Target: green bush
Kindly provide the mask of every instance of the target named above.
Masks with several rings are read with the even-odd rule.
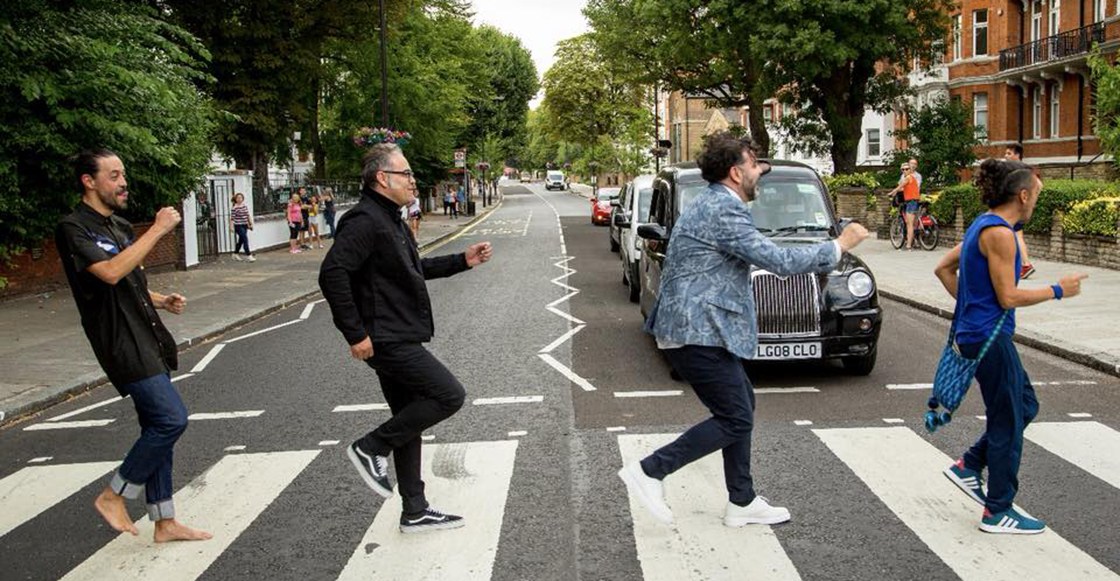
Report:
[[[873,189],[879,187],[878,181],[873,173],[854,173],[850,174],[837,174],[824,176],[823,179],[827,187],[830,191],[842,188],[862,188]]]
[[[1051,228],[1054,212],[1060,210],[1067,213],[1079,202],[1092,199],[1110,197],[1120,193],[1116,186],[1104,182],[1085,180],[1047,180],[1043,188],[1031,219],[1024,227],[1025,232],[1039,234],[1047,234]],[[932,213],[941,224],[952,224],[956,216],[956,207],[962,208],[965,228],[977,217],[989,209],[981,200],[979,192],[973,184],[960,184],[943,189],[931,206]]]
[[[1062,218],[1062,225],[1065,232],[1072,233],[1106,236],[1114,237],[1118,235],[1117,225],[1120,220],[1120,197],[1105,197],[1075,203],[1072,207]]]

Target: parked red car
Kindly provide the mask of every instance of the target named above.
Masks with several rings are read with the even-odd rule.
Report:
[[[596,225],[609,225],[612,211],[611,200],[618,198],[622,188],[599,188],[597,198],[591,198],[591,215],[592,223]]]

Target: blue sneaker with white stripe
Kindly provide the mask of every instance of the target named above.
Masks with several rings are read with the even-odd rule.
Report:
[[[958,461],[943,471],[947,478],[955,484],[971,498],[982,506],[986,505],[986,494],[983,489],[983,481],[980,472],[965,468],[963,459],[959,459]]]
[[[1018,512],[1014,507],[1005,511],[993,514],[986,508],[979,528],[984,532],[998,534],[1038,534],[1044,532],[1046,528],[1045,523],[1028,515]]]

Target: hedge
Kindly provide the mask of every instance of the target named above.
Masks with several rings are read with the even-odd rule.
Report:
[[[1031,220],[1024,227],[1025,232],[1039,234],[1046,234],[1051,230],[1054,212],[1059,210],[1067,214],[1080,202],[1094,199],[1115,197],[1120,191],[1116,185],[1104,182],[1087,180],[1049,180],[1045,182]],[[963,214],[963,221],[966,228],[979,215],[988,210],[975,186],[971,184],[962,184],[943,189],[931,208],[932,212],[941,224],[952,224],[956,216],[956,207],[961,207]],[[1074,227],[1062,226],[1072,233],[1093,233],[1080,231],[1082,222],[1076,222]],[[1111,229],[1115,234],[1115,222]]]
[[[1069,211],[1063,216],[1062,225],[1065,231],[1075,233],[1114,237],[1118,235],[1117,225],[1120,220],[1120,197],[1105,197],[1075,203]]]

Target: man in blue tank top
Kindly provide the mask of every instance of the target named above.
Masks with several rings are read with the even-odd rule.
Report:
[[[1043,184],[1031,167],[1016,161],[988,159],[981,164],[975,180],[983,200],[990,210],[973,221],[960,244],[944,256],[934,272],[958,304],[955,316],[957,330],[955,340],[963,357],[976,358],[987,338],[997,335],[977,368],[976,377],[986,408],[986,431],[955,464],[945,470],[945,475],[973,499],[985,507],[979,529],[991,533],[1014,534],[1036,534],[1045,531],[1045,523],[1012,506],[1018,487],[1018,476],[1025,427],[1038,413],[1038,400],[1012,340],[1015,328],[1015,308],[1076,296],[1085,274],[1068,275],[1050,287],[1027,289],[1018,288],[1022,257],[1016,239],[1016,231],[1031,218]],[[986,465],[989,471],[989,484],[985,493],[981,472]],[[999,324],[1005,309],[1008,316]]]

